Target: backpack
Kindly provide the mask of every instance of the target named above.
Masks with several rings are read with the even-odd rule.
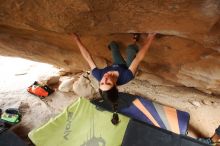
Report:
[[[32,84],[32,85],[28,87],[27,91],[32,94],[37,96],[43,98],[48,96],[54,92],[55,91],[46,85],[43,85],[39,83],[36,81]]]
[[[10,108],[3,111],[0,108],[0,146],[27,146],[27,145],[24,140],[23,140],[13,132],[12,128],[16,125],[21,121],[21,114],[18,109],[14,108]]]
[[[8,108],[10,109],[6,109],[3,113],[1,109],[0,112],[1,110],[0,119],[0,133],[5,132],[3,131],[7,130],[13,126],[17,124],[21,121],[21,115],[18,109],[14,108]]]

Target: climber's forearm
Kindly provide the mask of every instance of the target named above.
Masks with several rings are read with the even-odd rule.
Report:
[[[151,45],[154,38],[155,37],[149,37],[151,38],[147,38],[147,40],[140,50],[137,54],[135,59],[139,60],[137,61],[140,62],[144,59],[144,58],[149,49],[150,45]]]
[[[155,36],[155,34],[149,34],[147,39],[143,46],[137,54],[136,56],[129,67],[129,71],[130,69],[133,74],[134,76],[135,74],[137,69],[139,64],[140,64],[140,63],[144,58],[149,49],[150,46]]]
[[[79,48],[81,53],[83,57],[87,62],[89,65],[91,69],[93,69],[97,66],[96,65],[94,62],[92,57],[90,53],[87,49],[82,43],[80,39],[78,37],[76,38],[75,39],[76,43],[78,47]]]

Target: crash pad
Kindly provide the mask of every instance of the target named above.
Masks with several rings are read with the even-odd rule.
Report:
[[[0,146],[27,146],[27,144],[18,136],[12,131],[11,130],[7,130],[1,133],[0,134]]]
[[[83,98],[79,98],[78,100],[66,108],[64,111],[54,118],[50,120],[42,126],[31,131],[28,135],[32,142],[37,146],[100,146],[117,146],[121,145],[122,141],[129,119],[129,118],[119,114],[120,119],[120,123],[116,126],[111,123],[112,113],[105,111],[101,111],[96,109],[96,107],[87,100]]]
[[[146,123],[139,121],[131,119],[126,130],[125,135],[123,139],[122,146],[211,146],[203,143],[195,139],[184,135],[180,135],[164,129],[156,127]]]
[[[118,105],[118,112],[131,118],[139,120],[158,127],[164,129],[171,131],[178,134],[186,134],[187,132],[190,117],[189,113],[164,105],[155,102],[137,95],[133,95],[128,93],[124,93],[120,92],[119,94]],[[111,103],[110,103],[104,99],[100,99],[96,100],[90,101],[97,106],[107,110],[112,111],[112,107]]]

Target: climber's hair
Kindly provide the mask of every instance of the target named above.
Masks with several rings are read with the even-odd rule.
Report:
[[[113,86],[110,90],[104,91],[103,92],[100,88],[99,91],[99,92],[102,98],[107,101],[111,103],[112,104],[113,114],[112,121],[111,119],[112,124],[117,125],[119,122],[119,117],[117,113],[118,105],[118,90],[116,86]]]

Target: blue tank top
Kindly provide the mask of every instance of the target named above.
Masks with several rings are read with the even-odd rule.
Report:
[[[119,72],[119,76],[117,81],[116,84],[118,85],[122,85],[127,83],[134,78],[134,76],[132,72],[126,67],[124,65],[120,65],[114,64],[115,65],[108,66],[104,68],[101,69],[95,68],[92,70],[92,75],[99,81],[100,81],[105,73],[109,71],[117,71]]]

